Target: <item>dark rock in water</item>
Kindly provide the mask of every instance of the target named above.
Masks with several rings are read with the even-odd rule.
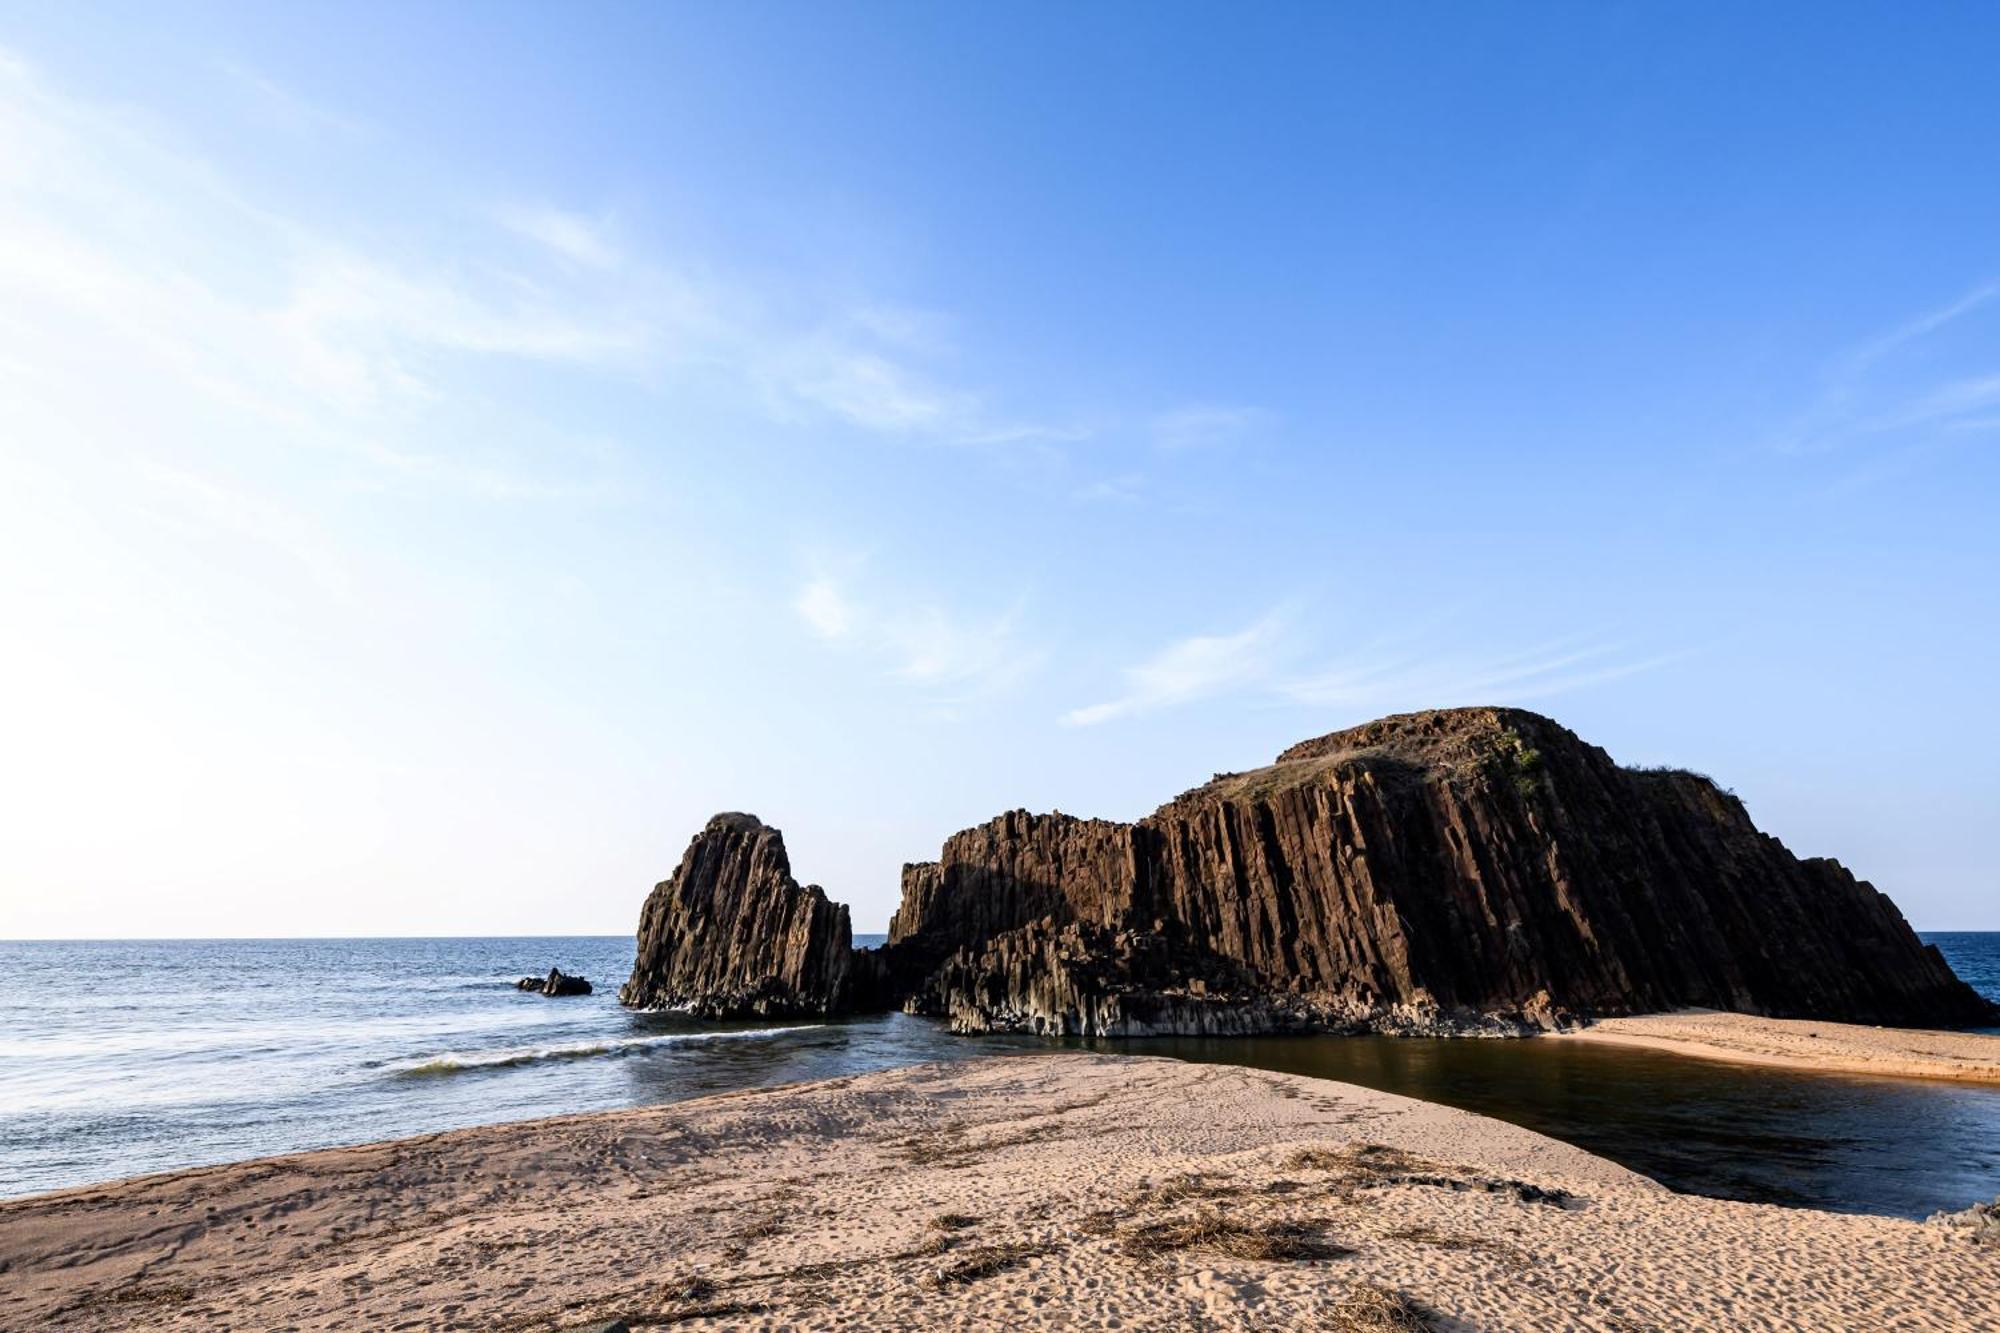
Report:
[[[847,907],[831,903],[817,885],[801,886],[792,877],[781,834],[747,813],[718,814],[691,843],[672,879],[656,886],[643,907],[634,972],[620,992],[620,1002],[633,1007],[677,1009],[710,1018],[828,1016],[850,1008],[849,976],[855,960]]]
[[[545,978],[526,976],[516,983],[517,989],[553,997],[591,994],[594,990],[586,978],[566,974],[557,969],[552,968]]]
[[[640,965],[621,1000],[743,1011],[742,996],[767,994],[801,1012],[896,1006],[946,1018],[956,1030],[1098,1035],[1215,1034],[1317,1030],[1506,1034],[1538,1030],[1589,1017],[1699,1006],[1780,1016],[1913,1026],[1988,1022],[1995,1011],[1917,939],[1891,901],[1832,861],[1799,859],[1755,828],[1738,799],[1692,772],[1627,770],[1549,719],[1519,709],[1475,708],[1400,715],[1294,746],[1263,770],[1219,776],[1134,824],[1014,812],[949,838],[938,861],[908,866],[885,948],[833,957],[831,913],[845,951],[846,913],[792,882],[778,835],[747,816],[720,816],[696,840],[675,879],[655,890],[642,921]]]

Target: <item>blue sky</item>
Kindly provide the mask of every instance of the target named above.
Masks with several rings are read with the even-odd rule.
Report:
[[[1838,856],[1928,928],[2000,928],[1991,834],[2000,797],[2000,523],[1999,16],[1989,7],[1708,6],[62,5],[0,6],[0,778],[0,935],[621,932],[709,813],[747,808],[785,829],[796,868],[881,928],[903,861],[931,856],[947,833],[1016,806],[1133,818],[1216,771],[1255,766],[1292,741],[1405,708],[1509,701],[1548,712],[1622,759],[1711,771],[1798,853]]]

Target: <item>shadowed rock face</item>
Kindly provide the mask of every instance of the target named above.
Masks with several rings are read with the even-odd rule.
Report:
[[[781,834],[747,813],[718,814],[692,841],[673,877],[655,887],[642,909],[634,973],[619,993],[620,1003],[634,1007],[679,1009],[704,1017],[784,1017],[832,1015],[846,1010],[854,953],[847,907],[830,902],[817,885],[801,887],[792,877]]]
[[[1800,860],[1753,827],[1739,800],[1694,773],[1625,770],[1554,722],[1526,711],[1484,708],[1401,715],[1296,745],[1263,770],[1217,777],[1133,825],[1016,811],[949,838],[938,861],[908,866],[887,947],[857,955],[848,998],[946,1017],[955,1029],[1137,1035],[1367,1028],[1410,1033],[1535,1030],[1580,1018],[1696,1005],[1774,1015],[1913,1025],[1983,1022],[1992,1010],[1917,938],[1889,900],[1830,860]]]

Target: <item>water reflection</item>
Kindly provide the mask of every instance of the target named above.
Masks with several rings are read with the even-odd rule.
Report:
[[[1935,1083],[1813,1075],[1704,1061],[1637,1049],[1545,1040],[1501,1041],[1352,1037],[1237,1038],[1094,1042],[1095,1048],[1249,1066],[1350,1082],[1494,1116],[1567,1141],[1644,1173],[1678,1190],[1735,1199],[1914,1217],[2000,1195],[2000,1090]]]
[[[683,1047],[647,1049],[645,1057],[621,1062],[620,1072],[631,1105],[672,1101],[713,1092],[854,1075],[933,1061],[959,1060],[1003,1052],[1050,1049],[1045,1043],[1026,1037],[969,1038],[952,1035],[937,1023],[898,1012],[795,1029],[761,1040],[692,1043]],[[688,1022],[668,1014],[633,1015],[634,1022],[656,1032]],[[699,1024],[699,1030],[712,1033],[720,1024]]]

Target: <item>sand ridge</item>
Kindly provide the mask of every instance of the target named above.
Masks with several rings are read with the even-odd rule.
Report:
[[[635,1327],[1256,1329],[1433,1327],[1442,1329],[1965,1328],[2000,1324],[2000,1262],[1937,1227],[1686,1197],[1585,1152],[1499,1121],[1349,1085],[1228,1066],[1065,1052],[1000,1056],[603,1114],[521,1123],[176,1173],[0,1203],[0,1327],[556,1330],[622,1317]]]
[[[1790,1020],[1703,1009],[1598,1020],[1587,1027],[1555,1035],[1559,1039],[1643,1047],[1714,1060],[1837,1073],[2000,1083],[2000,1036],[1979,1033],[1878,1027],[1809,1020]]]

